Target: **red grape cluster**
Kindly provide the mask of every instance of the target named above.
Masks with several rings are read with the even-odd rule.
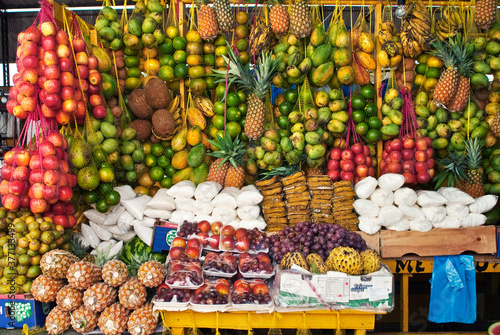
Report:
[[[156,294],[153,300],[160,302],[167,302],[188,303],[191,298],[193,290],[183,289],[175,289],[169,288],[166,284],[162,284],[158,289]]]
[[[283,257],[287,252],[301,252],[306,256],[311,253],[316,253],[325,261],[332,249],[340,246],[351,247],[360,252],[368,248],[365,241],[358,233],[343,229],[339,224],[326,224],[320,225],[308,222],[301,222],[292,227],[287,226],[276,234],[270,237],[271,243],[269,254],[275,262],[279,263]]]

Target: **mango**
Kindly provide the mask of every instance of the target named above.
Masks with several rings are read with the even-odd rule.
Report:
[[[317,47],[324,43],[326,39],[326,34],[325,32],[322,24],[319,24],[314,27],[310,37],[310,43],[315,47]]]
[[[332,62],[328,62],[319,66],[313,73],[312,71],[312,80],[315,86],[321,87],[327,84],[331,79],[334,74],[334,66]]]
[[[192,167],[188,167],[176,172],[172,178],[172,183],[175,184],[176,184],[182,181],[190,179],[193,169]]]
[[[171,142],[171,146],[173,150],[177,152],[182,150],[186,147],[187,141],[187,129],[181,129],[173,138]]]

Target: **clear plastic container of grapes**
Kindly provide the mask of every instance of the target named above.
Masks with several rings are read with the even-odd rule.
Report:
[[[231,294],[231,301],[232,303],[231,310],[240,311],[266,311],[270,313],[274,310],[274,305],[269,286],[267,284],[263,279],[239,279],[233,284]]]
[[[176,289],[196,289],[202,286],[204,281],[203,273],[201,268],[201,264],[195,261],[191,262],[185,262],[177,260],[172,260],[168,263],[167,272],[167,276],[165,281],[167,285],[171,288]]]
[[[192,222],[184,221],[179,227],[177,231],[176,236],[181,238],[187,240],[195,238],[199,240],[202,245],[204,250],[213,251],[220,251],[219,246],[219,234],[222,223],[218,222],[214,222],[211,224],[206,220],[198,222]]]
[[[158,288],[156,293],[152,300],[155,310],[176,311],[183,311],[188,309],[190,299],[193,293],[193,290],[187,289],[176,289],[172,288],[165,284],[161,284]]]
[[[217,312],[215,311],[225,312],[230,308],[231,304],[230,286],[228,280],[221,278],[214,281],[206,280],[203,285],[194,291],[190,301],[191,309],[196,312]]]
[[[259,252],[263,252],[267,253],[269,251],[270,239],[265,232],[260,231],[256,228],[249,230],[245,228],[240,228],[236,229],[231,225],[228,224],[223,226],[220,232],[220,240],[219,249],[222,251],[230,251],[236,253],[251,253],[255,254]]]
[[[264,279],[268,279],[273,277],[275,273],[275,269],[267,253],[261,252],[255,254],[243,253],[239,255],[238,264],[238,268],[240,272],[244,278],[253,279],[257,278]]]
[[[223,252],[222,254],[218,254],[214,252],[209,252],[205,257],[204,263],[202,267],[203,271],[206,276],[227,278],[231,278],[236,275],[238,271],[237,258],[230,252]]]

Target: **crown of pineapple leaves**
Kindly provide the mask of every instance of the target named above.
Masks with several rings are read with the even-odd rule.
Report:
[[[434,50],[428,52],[432,55],[437,57],[443,61],[445,66],[448,68],[454,68],[456,63],[456,61],[454,53],[451,48],[450,43],[452,40],[450,37],[449,42],[442,42],[438,39],[435,40],[432,44]]]
[[[216,135],[217,140],[207,140],[210,144],[217,148],[218,150],[208,154],[214,157],[222,159],[217,169],[219,169],[224,163],[229,162],[234,168],[238,168],[238,165],[240,165],[246,152],[246,148],[238,136],[233,140],[227,131],[224,136]]]
[[[259,180],[264,180],[269,179],[275,176],[282,177],[292,175],[299,171],[300,171],[300,164],[296,164],[292,165],[285,160],[282,166],[280,167],[273,168],[269,170],[264,171],[259,174]],[[301,157],[304,158],[304,156]]]
[[[230,86],[235,83],[248,94],[253,93],[258,99],[264,99],[272,79],[277,72],[277,69],[281,58],[278,58],[273,60],[271,51],[268,55],[263,50],[261,56],[258,61],[253,70],[251,70],[249,64],[242,64],[239,58],[234,52],[229,43],[228,42],[229,57],[224,55],[222,56],[228,65],[228,70],[213,70],[214,74],[211,75],[216,77],[216,83],[226,83],[227,79],[227,89],[229,90]]]
[[[474,48],[472,44],[468,40],[466,36],[462,36],[461,34],[457,34],[454,39],[451,37],[449,41],[450,49],[454,56],[460,74],[464,76],[469,76],[473,66],[474,62],[473,56],[474,52]]]

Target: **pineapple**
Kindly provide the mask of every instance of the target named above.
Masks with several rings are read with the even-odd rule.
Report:
[[[111,260],[106,263],[102,269],[102,278],[105,283],[113,287],[117,287],[123,284],[127,280],[128,276],[128,270],[126,265],[124,262],[114,259],[116,260]]]
[[[295,0],[297,1],[292,1],[290,9],[290,32],[298,38],[303,38],[307,36],[311,33],[312,28],[312,24],[311,17],[308,6],[304,0]]]
[[[153,334],[158,322],[157,318],[153,312],[153,304],[148,303],[132,312],[129,318],[127,323],[128,331],[131,335],[149,335]]]
[[[215,175],[220,167],[227,163],[228,165],[227,171],[224,177],[224,181],[221,185],[225,187],[234,187],[241,188],[244,183],[245,175],[244,170],[241,164],[243,163],[243,157],[246,152],[244,145],[239,139],[239,136],[233,141],[230,135],[228,134],[222,137],[217,134],[217,141],[209,140],[209,143],[216,147],[218,150],[209,154],[218,158],[210,167],[209,174]],[[215,163],[221,159],[218,165]]]
[[[477,0],[476,5],[476,10],[474,16],[474,21],[476,25],[479,29],[483,29],[488,30],[492,26],[495,21],[496,17],[497,5],[497,0]]]
[[[82,305],[83,301],[83,292],[75,288],[70,285],[66,285],[57,293],[56,302],[58,307],[65,311],[70,312],[76,309]]]
[[[271,8],[269,15],[269,19],[273,32],[277,34],[283,34],[288,32],[289,26],[289,18],[288,13],[286,8],[277,1],[275,3]]]
[[[332,250],[325,263],[330,271],[337,271],[346,273],[350,275],[361,275],[363,268],[363,263],[362,259],[360,255],[357,251],[350,247],[337,247]]]
[[[466,42],[465,38],[457,34],[456,41],[450,40],[450,44],[454,53],[459,73],[459,83],[454,97],[448,105],[448,109],[452,112],[462,112],[466,107],[469,101],[470,87],[470,83],[469,79],[474,62],[473,55],[474,49],[470,48],[470,44]]]
[[[433,45],[436,50],[430,53],[443,61],[446,68],[441,74],[434,90],[434,100],[438,105],[447,107],[454,97],[459,83],[459,74],[457,69],[455,66],[455,57],[452,45],[450,44],[444,44],[438,39]]]
[[[134,310],[142,306],[146,302],[146,298],[147,294],[146,289],[136,277],[130,277],[119,289],[119,301],[122,306],[130,310]]]
[[[41,257],[40,262],[40,266],[42,273],[55,278],[62,279],[66,278],[67,271],[70,266],[74,263],[78,261],[78,257],[67,251],[62,250],[58,249],[54,249],[46,253]]]
[[[62,310],[59,306],[54,307],[46,317],[45,326],[48,334],[54,335],[61,334],[65,331],[69,329],[71,325],[71,321],[70,314],[66,311]]]
[[[223,32],[227,32],[231,31],[234,27],[234,16],[229,0],[214,0],[213,9],[216,15],[218,24],[219,31]]]
[[[157,261],[153,260],[142,264],[138,271],[137,275],[139,280],[143,285],[147,287],[152,288],[156,287],[162,284],[165,279],[166,275],[166,269],[164,265]]]
[[[31,293],[35,300],[42,302],[48,302],[55,301],[57,296],[58,292],[64,285],[62,280],[53,278],[47,275],[39,275],[32,283],[31,289]]]
[[[67,277],[68,283],[76,289],[85,290],[95,283],[99,282],[101,279],[101,272],[100,268],[96,265],[92,263],[85,261],[79,261],[70,266],[68,270]]]
[[[248,64],[243,65],[238,57],[234,53],[229,47],[229,59],[224,55],[224,59],[229,66],[228,70],[214,70],[218,78],[217,82],[226,82],[226,76],[229,76],[229,82],[234,82],[248,95],[247,104],[247,111],[244,128],[244,132],[247,137],[252,140],[257,140],[264,134],[265,109],[264,100],[272,79],[277,72],[277,67],[281,59],[272,59],[271,54],[266,54],[263,52],[255,67],[254,73],[251,72]]]
[[[202,39],[208,41],[212,41],[217,37],[218,29],[217,17],[213,9],[205,3],[206,2],[202,0],[197,2],[199,7],[197,21],[198,31]]]
[[[97,313],[92,311],[85,306],[82,306],[77,309],[71,313],[71,322],[72,328],[76,331],[80,333],[87,333],[94,330],[97,326],[98,317]]]
[[[116,303],[106,308],[101,314],[98,320],[98,325],[102,333],[106,335],[118,335],[124,332],[127,328],[127,321],[130,313],[128,309],[127,309],[119,303]]]
[[[474,139],[470,139],[465,142],[466,150],[465,156],[466,158],[467,168],[465,172],[466,177],[462,184],[458,187],[474,198],[477,198],[485,194],[484,183],[483,181],[484,177],[484,172],[481,166],[482,160],[482,144],[480,143],[478,137]]]
[[[229,167],[229,163],[226,161],[222,163],[223,159],[224,158],[218,158],[213,162],[211,163],[208,175],[206,180],[209,181],[213,181],[218,183],[223,186],[224,185],[224,181]]]
[[[112,287],[104,283],[98,283],[93,285],[84,292],[83,298],[83,302],[86,307],[90,310],[94,312],[99,312],[103,311],[106,307],[110,306],[115,300],[117,296],[116,290]]]

